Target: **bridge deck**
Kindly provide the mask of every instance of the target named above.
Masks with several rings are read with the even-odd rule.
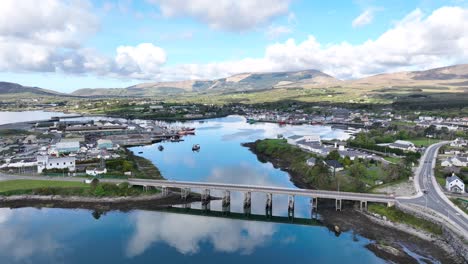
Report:
[[[256,192],[276,194],[290,195],[310,197],[316,198],[337,199],[357,201],[379,202],[383,203],[394,202],[395,198],[391,195],[379,194],[357,193],[347,192],[329,191],[319,190],[301,189],[251,185],[229,184],[220,183],[198,182],[175,181],[161,180],[153,180],[133,179],[128,181],[130,185],[144,186],[163,187],[172,188],[187,188],[202,189],[223,190],[245,192]]]

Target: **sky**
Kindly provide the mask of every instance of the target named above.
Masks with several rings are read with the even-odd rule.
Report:
[[[68,92],[81,88],[109,88],[126,87],[137,83],[221,78],[244,72],[266,72],[316,69],[341,79],[353,79],[380,73],[413,70],[421,70],[468,62],[468,0],[348,0],[332,1],[298,0],[110,0],[40,0],[1,0],[0,5],[0,80]]]

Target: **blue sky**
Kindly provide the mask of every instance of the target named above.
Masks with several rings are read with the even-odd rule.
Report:
[[[65,1],[53,0],[35,1],[29,0],[15,1],[5,0],[0,3],[0,51],[0,80],[41,87],[67,92],[86,87],[124,87],[140,82],[219,78],[242,72],[257,72],[317,69],[342,79],[351,79],[378,73],[405,70],[416,70],[468,62],[468,2],[461,0],[434,1],[426,0],[414,1],[406,0],[378,1],[367,0],[353,1],[253,0],[175,0]]]

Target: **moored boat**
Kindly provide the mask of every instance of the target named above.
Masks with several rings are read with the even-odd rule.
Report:
[[[192,151],[196,151],[200,150],[200,145],[198,144],[194,144],[192,147]]]

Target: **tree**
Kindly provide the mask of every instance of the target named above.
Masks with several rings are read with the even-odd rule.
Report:
[[[350,166],[348,171],[349,171],[350,176],[357,178],[366,177],[367,173],[367,169],[366,168],[363,164],[359,163],[355,163],[351,166]]]
[[[345,156],[345,158],[343,160],[343,164],[346,168],[347,167],[353,164],[353,162],[350,158],[349,156]]]
[[[340,155],[338,151],[336,150],[331,151],[327,156],[327,159],[330,160],[336,160],[340,159]]]

